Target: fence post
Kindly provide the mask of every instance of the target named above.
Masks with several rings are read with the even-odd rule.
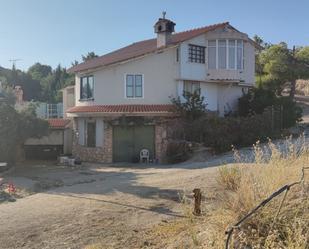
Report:
[[[201,190],[199,188],[195,188],[193,191],[194,195],[194,209],[193,214],[197,216],[201,215],[201,201],[202,197]]]
[[[274,107],[272,104],[271,109],[271,127],[273,133],[274,131]]]

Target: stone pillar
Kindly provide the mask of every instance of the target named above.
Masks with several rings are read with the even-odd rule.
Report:
[[[155,125],[155,145],[156,157],[159,161],[161,163],[165,161],[166,157],[166,153],[168,141],[167,136],[167,125],[164,123],[162,122]]]

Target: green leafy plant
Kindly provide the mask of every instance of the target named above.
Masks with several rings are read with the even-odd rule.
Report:
[[[185,120],[191,121],[199,118],[205,114],[207,105],[205,102],[205,100],[204,96],[201,96],[200,91],[195,91],[192,93],[188,92],[184,92],[183,95],[183,99],[179,97],[175,98],[171,98],[171,102],[176,106],[175,111],[181,115]]]
[[[3,101],[0,105],[0,157],[1,161],[5,161],[10,163],[14,163],[16,159],[18,153],[17,152],[23,145],[26,139],[30,137],[39,137],[47,134],[48,130],[48,122],[37,118],[33,106],[20,113],[15,110],[14,107]]]

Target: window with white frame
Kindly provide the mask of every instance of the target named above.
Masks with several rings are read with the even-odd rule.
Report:
[[[192,94],[196,92],[196,93],[200,94],[200,82],[192,81],[184,81],[184,94],[189,93],[191,93]]]
[[[218,68],[221,69],[226,69],[227,67],[227,40],[218,40]]]
[[[220,39],[216,40],[208,40],[208,69],[224,69],[239,70],[243,69],[243,40],[227,39]]]
[[[139,74],[127,74],[126,77],[126,87],[125,85],[126,91],[126,97],[129,98],[142,98],[143,96],[143,76]]]
[[[209,40],[208,43],[208,68],[211,69],[216,69],[217,62],[216,51],[217,46],[216,45],[216,40]]]

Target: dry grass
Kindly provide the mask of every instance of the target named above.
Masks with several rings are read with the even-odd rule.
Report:
[[[218,183],[227,190],[220,193],[222,207],[213,213],[213,234],[214,248],[223,248],[223,242],[225,238],[224,233],[228,225],[237,221],[275,191],[285,185],[299,180],[300,178],[302,167],[309,165],[309,152],[306,144],[302,143],[303,137],[296,144],[288,139],[285,144],[285,153],[281,153],[279,149],[270,141],[269,144],[269,150],[265,152],[258,144],[255,147],[256,163],[253,165],[237,165],[228,169],[226,168],[220,170],[218,179]],[[308,196],[305,196],[305,191],[300,184],[291,189],[288,194],[285,202],[277,220],[274,223],[274,218],[280,204],[283,194],[266,205],[263,209],[259,211],[242,226],[241,229],[235,232],[231,248],[241,248],[246,245],[252,248],[287,248],[304,249],[308,245],[309,231],[309,205]],[[218,218],[220,220],[226,220],[229,222],[217,222]]]
[[[262,148],[258,142],[254,147],[255,153],[255,163],[245,164],[240,163],[235,165],[221,167],[218,172],[216,200],[215,208],[209,203],[203,203],[207,208],[204,216],[199,218],[193,218],[191,213],[192,203],[184,203],[184,215],[188,218],[156,227],[152,235],[158,239],[162,248],[201,248],[220,249],[225,248],[225,232],[229,226],[236,222],[274,192],[283,186],[299,180],[301,175],[302,167],[309,166],[309,148],[302,137],[297,142],[287,139],[280,149],[270,141],[267,149]],[[274,199],[242,225],[239,230],[235,230],[230,248],[279,249],[309,249],[309,203],[308,194],[309,172],[307,170],[306,185],[299,185],[291,188],[276,220],[273,221],[283,196],[283,194]],[[236,150],[236,158],[241,158]]]
[[[255,158],[255,163],[242,163],[243,157],[235,150],[235,158],[239,159],[239,163],[222,167],[218,169],[216,191],[207,194],[206,200],[203,204],[203,216],[198,217],[192,216],[192,199],[182,195],[181,199],[183,214],[186,218],[163,222],[155,226],[144,234],[143,239],[150,242],[141,248],[179,248],[196,248],[219,249],[225,248],[226,237],[225,232],[229,226],[235,223],[266,198],[283,186],[299,180],[301,175],[302,167],[309,166],[309,149],[303,137],[296,142],[288,138],[285,143],[280,145],[280,149],[270,141],[266,150],[258,143],[254,146]],[[240,229],[234,231],[230,249],[242,248],[263,249],[309,249],[309,197],[309,171],[306,171],[305,185],[298,185],[290,189],[277,220],[273,221],[283,196],[283,194],[274,199],[243,224]],[[96,249],[103,248],[99,244],[85,249]]]

